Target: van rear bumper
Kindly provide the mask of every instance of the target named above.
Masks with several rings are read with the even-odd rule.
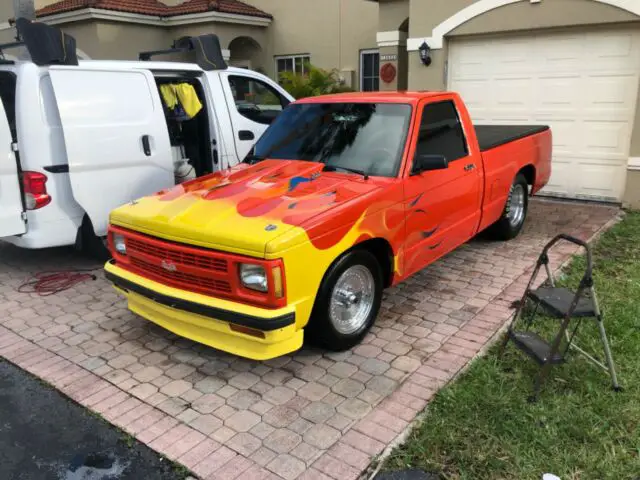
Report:
[[[295,322],[296,313],[294,307],[286,307],[275,310],[262,309],[192,293],[163,285],[127,271],[119,267],[111,261],[105,265],[105,275],[118,291],[127,298],[130,310],[176,334],[230,353],[257,360],[264,360],[280,356],[299,349],[303,342],[303,331],[296,329]]]
[[[38,249],[54,247],[74,245],[76,241],[77,234],[81,224],[82,216],[76,219],[70,218],[63,218],[56,221],[44,222],[37,220],[28,223],[28,232],[19,236],[4,237],[2,240],[21,248],[32,249]]]

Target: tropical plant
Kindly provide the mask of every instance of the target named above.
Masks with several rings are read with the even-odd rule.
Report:
[[[283,88],[296,99],[309,97],[327,94],[354,91],[349,87],[344,85],[340,78],[338,69],[327,70],[305,63],[305,73],[303,74],[292,72],[282,72],[280,75],[280,82]]]

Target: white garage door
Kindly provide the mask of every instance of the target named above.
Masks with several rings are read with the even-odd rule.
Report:
[[[551,180],[543,192],[578,198],[583,197],[619,201],[624,189],[640,70],[640,33],[619,29],[615,31],[599,31],[563,33],[546,33],[463,40],[454,40],[450,43],[448,88],[460,92],[469,107],[474,122],[493,124],[546,124],[552,126],[554,154]]]

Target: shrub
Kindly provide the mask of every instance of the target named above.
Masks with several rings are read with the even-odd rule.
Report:
[[[339,73],[336,69],[330,70],[325,70],[310,64],[305,64],[306,73],[302,74],[291,72],[283,72],[280,76],[280,82],[283,88],[296,99],[334,93],[349,92],[354,90],[342,83],[339,77]]]

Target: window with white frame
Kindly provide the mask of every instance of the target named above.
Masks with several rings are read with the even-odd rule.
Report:
[[[280,79],[280,75],[285,72],[294,72],[297,74],[303,74],[307,73],[307,64],[310,63],[310,55],[306,54],[296,55],[276,56],[275,63],[276,61],[276,75],[278,80]]]
[[[370,50],[362,50],[360,53],[360,91],[379,91],[379,51],[374,49]]]

